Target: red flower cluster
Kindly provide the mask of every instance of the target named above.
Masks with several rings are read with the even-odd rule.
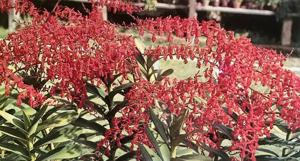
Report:
[[[132,37],[118,34],[114,25],[102,20],[101,13],[95,10],[85,17],[70,9],[57,8],[55,15],[51,15],[48,11],[40,15],[36,15],[30,25],[17,32],[11,34],[0,43],[0,52],[3,57],[6,57],[7,64],[19,73],[23,72],[30,77],[40,81],[39,83],[46,82],[52,84],[51,89],[53,94],[58,92],[62,95],[74,100],[82,107],[87,97],[85,86],[86,81],[97,84],[110,77],[114,74],[125,74],[129,72],[134,72],[137,67],[135,59],[137,51]],[[49,88],[42,88],[47,90]]]
[[[8,60],[7,62],[5,55],[4,57],[0,51],[0,81],[1,85],[3,82],[5,85],[5,93],[8,95],[12,89],[17,89],[19,94],[18,96],[17,105],[21,105],[21,104],[24,99],[29,98],[29,104],[33,107],[35,107],[42,103],[43,100],[44,102],[44,96],[36,91],[33,87],[24,83],[22,77],[20,77],[15,74],[14,74],[12,70],[8,68]]]
[[[185,129],[189,139],[198,143],[205,143],[216,148],[221,148],[220,145],[224,138],[217,136],[217,130],[213,125],[220,124],[230,127],[233,131],[231,151],[239,151],[242,159],[248,159],[255,160],[255,153],[258,146],[258,141],[260,137],[269,136],[271,130],[275,121],[276,117],[280,117],[287,121],[291,129],[295,130],[300,128],[300,123],[294,116],[299,116],[300,85],[299,83],[300,79],[290,72],[282,68],[285,57],[279,55],[274,51],[256,47],[247,39],[242,37],[238,39],[234,38],[233,34],[224,30],[217,25],[210,22],[196,23],[195,20],[184,20],[168,18],[164,19],[140,21],[138,26],[142,33],[146,31],[157,35],[166,35],[175,33],[179,37],[183,37],[190,39],[193,35],[196,39],[202,37],[206,38],[205,44],[187,45],[182,45],[184,44],[160,46],[148,49],[145,53],[152,58],[159,59],[160,57],[172,59],[174,55],[179,59],[187,61],[190,59],[197,59],[198,68],[206,68],[205,71],[188,80],[180,81],[166,79],[161,82],[155,82],[155,85],[148,82],[142,81],[136,84],[136,85],[127,96],[130,103],[123,111],[122,116],[116,120],[128,120],[127,124],[125,123],[120,124],[125,131],[135,126],[147,124],[144,119],[139,121],[142,118],[148,118],[147,108],[159,108],[163,111],[170,111],[170,115],[178,115],[187,110],[189,111],[188,116],[185,122]],[[158,106],[155,102],[162,102],[164,106]],[[205,80],[200,81],[199,77],[205,78]]]
[[[37,11],[35,7],[32,2],[34,1],[30,0],[13,0],[15,1],[9,0],[1,0],[0,3],[0,12],[4,12],[8,11],[8,10],[13,8],[19,13],[30,13],[28,14],[33,15],[37,13]]]

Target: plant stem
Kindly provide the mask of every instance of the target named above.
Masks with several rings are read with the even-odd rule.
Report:
[[[1,158],[4,158],[5,154],[5,150],[1,150]]]
[[[287,130],[286,139],[284,140],[289,141],[289,138],[291,134],[291,130]],[[282,157],[285,157],[287,155],[286,152],[287,148],[283,148],[282,155]]]
[[[36,156],[35,156],[34,152],[32,153],[33,148],[33,144],[32,139],[28,138],[29,139],[28,142],[28,150],[31,160],[31,161],[35,161],[36,160]]]
[[[172,146],[171,149],[171,158],[176,158],[177,153],[176,155],[177,148],[176,144],[175,146]]]

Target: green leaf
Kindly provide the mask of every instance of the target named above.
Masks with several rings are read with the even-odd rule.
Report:
[[[79,118],[72,123],[76,126],[77,126],[90,129],[97,131],[100,135],[102,135],[106,132],[106,128],[105,128],[101,125],[93,121],[87,120],[83,118]]]
[[[290,141],[295,140],[299,140],[300,136],[300,132],[295,132],[297,133],[293,133],[289,140]]]
[[[153,161],[151,156],[148,152],[146,148],[143,146],[145,145],[139,144],[139,146],[141,153],[142,157],[144,160],[145,161]]]
[[[92,101],[88,101],[88,103],[92,105],[92,109],[96,111],[104,117],[106,114],[105,112],[106,110],[105,106],[100,105]]]
[[[25,135],[17,129],[15,129],[10,127],[4,126],[0,126],[0,132],[4,134],[17,139],[21,141],[22,143],[22,141],[26,142],[27,141],[26,137],[27,139],[26,135]]]
[[[186,155],[178,157],[177,157],[171,161],[213,161],[213,159],[209,157],[203,155],[197,154],[189,154],[191,155]]]
[[[21,131],[22,129],[22,132],[26,133],[24,130],[24,122],[18,118],[4,111],[0,110],[0,116],[1,116],[8,122],[19,128]]]
[[[152,110],[150,110],[150,117],[154,124],[157,130],[157,131],[160,135],[166,144],[168,144],[169,143],[168,138],[166,133],[166,129],[164,128],[163,124],[160,120]]]
[[[58,131],[54,132],[50,132],[49,134],[42,138],[37,141],[34,145],[35,148],[39,148],[41,146],[52,143],[55,143],[53,140],[58,138],[62,136],[62,134]]]
[[[117,158],[115,161],[130,161],[128,160],[133,159],[136,154],[136,152],[132,151],[130,152],[129,152]]]
[[[279,157],[279,156],[276,152],[270,151],[272,150],[262,148],[258,148],[257,150],[263,152],[271,154],[277,157]]]
[[[37,121],[36,123],[31,126],[29,130],[28,136],[32,138],[32,137],[36,135],[34,134],[38,134],[36,133],[37,131],[38,125],[39,125]]]
[[[162,73],[158,75],[157,80],[160,81],[165,77],[166,77],[172,74],[174,71],[173,69],[168,69],[166,70]]]
[[[109,93],[108,97],[113,98],[116,94],[120,93],[121,95],[123,93],[133,86],[133,83],[125,83],[127,84],[123,84],[113,89],[113,91]]]
[[[203,148],[204,149],[213,154],[220,157],[224,160],[226,161],[230,161],[230,157],[224,152],[223,151],[212,148],[204,144],[201,145]]]
[[[176,147],[182,140],[183,142],[182,137],[179,139],[180,132],[182,128],[182,126],[187,115],[187,110],[186,110],[183,112],[175,119],[174,120],[170,128],[170,134],[172,138],[178,138],[177,141],[176,145],[175,143]]]
[[[289,129],[287,123],[286,123],[282,120],[281,119],[277,119],[274,125],[275,125],[283,132],[287,133]]]
[[[24,123],[26,130],[30,128],[31,124],[31,122],[27,114],[22,110]]]
[[[187,139],[185,139],[184,142],[184,144],[191,148],[192,150],[198,153],[199,153],[199,151],[198,146],[194,143],[192,142]]]
[[[3,142],[0,144],[0,148],[11,152],[15,154],[20,155],[24,157],[29,160],[29,156],[28,158],[29,155],[27,151],[25,151],[27,150],[22,147],[24,146],[14,145],[16,144],[4,143]]]
[[[115,105],[113,109],[109,111],[106,115],[107,118],[110,119],[114,118],[117,113],[123,108],[127,105],[128,102],[125,100]]]
[[[156,60],[153,60],[149,55],[147,58],[147,66],[149,69],[155,64]]]
[[[170,131],[171,135],[175,137],[179,135],[180,133],[181,128],[182,126],[187,113],[187,111],[185,111],[179,115],[180,116],[176,118],[173,123],[171,127],[170,126],[171,132]],[[175,134],[177,135],[174,135]]]
[[[40,119],[43,117],[47,109],[47,108],[48,107],[44,106],[37,112],[39,113],[36,113],[34,118],[31,124],[28,135],[29,135],[30,138],[34,133],[35,135],[37,128],[39,124]]]
[[[260,156],[256,156],[256,161],[281,161],[281,159],[273,157],[274,156],[264,155],[258,155]]]
[[[171,158],[171,153],[169,148],[167,144],[165,143],[164,143],[160,145],[160,150],[162,154],[163,159],[161,160],[165,161],[169,161]]]
[[[25,158],[28,158],[21,155],[16,155],[15,153],[11,153],[7,155],[6,154],[5,158],[1,158],[0,160],[3,161],[27,161],[30,160]]]
[[[49,144],[60,143],[66,142],[78,137],[80,135],[81,131],[81,129],[80,128],[76,128],[72,126],[68,126],[66,127],[60,128],[53,130],[48,134],[44,137],[38,140],[34,145],[34,147],[38,147]]]
[[[155,150],[160,158],[163,160],[163,157],[159,147],[159,145],[154,136],[151,130],[147,127],[146,128],[146,133],[149,139],[154,147]]]
[[[35,160],[37,161],[56,160],[69,159],[78,157],[82,155],[81,147],[77,145],[72,145],[68,146],[64,146],[56,148],[55,149],[50,151],[47,153],[42,155]]]
[[[214,127],[224,134],[230,139],[232,140],[233,138],[232,133],[232,129],[229,128],[221,124],[214,124]]]
[[[17,112],[13,115],[17,116],[15,115],[20,115],[21,116],[22,115],[23,117],[23,112],[25,112],[27,116],[31,116],[35,114],[36,114],[36,110],[29,106],[29,105],[23,103],[22,102],[21,107],[16,107],[18,108],[18,112]]]
[[[271,132],[270,137],[267,137],[260,139],[258,143],[260,144],[258,145],[276,145],[283,146],[292,145],[294,145],[292,144],[297,145],[297,143],[289,142],[281,138],[273,133],[272,134]]]
[[[97,148],[97,143],[91,141],[85,140],[73,140],[78,143],[86,146],[94,150],[98,149]]]
[[[71,122],[77,118],[77,113],[74,111],[67,111],[59,113],[51,117],[44,121],[38,126],[36,131],[38,132],[45,129],[50,128],[61,127],[71,123]]]
[[[12,99],[4,95],[1,97],[0,98],[0,109],[4,109],[10,105],[13,105],[14,101],[15,102],[17,101],[14,99]]]
[[[146,62],[142,54],[139,54],[136,58],[139,63],[143,68],[144,69],[146,70],[146,66],[145,68],[146,63],[145,65]]]
[[[89,93],[96,95],[101,98],[103,99],[101,100],[104,100],[105,94],[105,92],[101,89],[97,88],[95,85],[88,83],[86,83],[86,88]]]
[[[290,156],[291,157],[296,158],[300,158],[300,151]]]
[[[50,107],[44,106],[46,107],[42,107],[46,109],[44,109],[40,111],[42,118],[42,120],[47,120],[47,118],[48,118],[54,114],[58,111],[59,111],[60,108],[64,108],[62,107]],[[66,103],[71,103],[69,102],[68,102],[62,99],[60,99],[58,100]],[[40,118],[39,116],[38,118]]]

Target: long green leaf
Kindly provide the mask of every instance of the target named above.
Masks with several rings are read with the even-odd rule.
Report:
[[[36,131],[38,132],[47,128],[50,128],[61,127],[71,123],[71,122],[77,118],[77,113],[74,111],[64,111],[66,112],[58,113],[44,121],[38,126]]]
[[[72,123],[76,126],[87,128],[90,129],[97,131],[100,135],[102,135],[106,132],[106,128],[105,128],[101,125],[93,121],[87,120],[83,118],[79,118]]]
[[[268,149],[260,148],[259,148],[256,150],[263,152],[271,154],[277,157],[279,157],[279,155],[275,152]]]
[[[38,147],[49,144],[61,143],[66,142],[78,137],[82,132],[81,128],[77,128],[72,126],[68,126],[68,127],[59,128],[51,131],[51,132],[44,137],[38,140],[34,145],[34,147]]]
[[[58,111],[61,109],[59,108],[64,108],[65,110],[65,107],[46,107],[46,109],[40,111],[42,115],[42,120],[46,120],[53,115]],[[64,102],[65,100],[62,99],[58,99],[59,101]],[[70,103],[68,102],[66,100],[66,103]],[[65,105],[60,105],[63,106]],[[68,106],[67,104],[66,106]]]
[[[0,116],[1,116],[8,122],[19,128],[21,131],[26,133],[24,130],[24,122],[18,118],[4,111],[0,110]]]
[[[232,129],[229,128],[221,124],[214,124],[214,127],[224,134],[230,139],[232,140],[233,138],[232,133]]]
[[[112,99],[115,95],[119,93],[122,94],[123,93],[132,87],[133,83],[125,83],[127,84],[123,84],[113,89],[113,91],[108,94],[108,96],[112,101]]]
[[[97,148],[97,143],[95,142],[90,141],[86,140],[73,140],[78,143],[86,146],[94,150],[98,149]]]
[[[192,154],[188,155],[184,155],[176,158],[171,161],[213,161],[213,159],[209,157],[203,155],[197,154]]]
[[[166,70],[162,73],[158,75],[157,80],[159,81],[164,80],[162,79],[172,74],[174,71],[173,69],[168,69]]]
[[[163,160],[163,157],[159,147],[159,145],[154,136],[151,130],[147,127],[146,128],[146,133],[148,137],[148,138],[154,147],[155,150],[161,159]]]
[[[15,153],[11,153],[7,155],[6,154],[5,158],[1,158],[0,160],[3,161],[25,161],[30,160],[25,158],[28,158],[21,155],[16,155]]]
[[[267,155],[258,155],[260,156],[256,156],[256,161],[281,161],[281,159]]]
[[[202,144],[203,149],[204,149],[213,154],[220,157],[224,160],[226,161],[230,161],[231,160],[229,156],[224,152],[223,151],[212,148],[204,144]]]
[[[40,120],[43,116],[45,113],[47,109],[46,105],[45,107],[44,105],[36,114],[34,118],[31,123],[30,129],[29,130],[29,134],[27,134],[31,137],[34,133],[35,134]]]
[[[145,62],[146,62],[142,54],[138,54],[140,55],[136,56],[136,59],[140,65],[141,65],[144,70],[146,70],[146,66]]]
[[[11,105],[15,102],[17,101],[14,99],[10,99],[12,98],[6,97],[4,94],[3,97],[0,98],[0,109],[4,109],[10,105]]]
[[[104,100],[105,94],[105,92],[100,89],[98,89],[95,85],[88,83],[86,83],[86,87],[88,92],[95,95],[99,97],[103,100]]]
[[[284,120],[280,119],[277,119],[274,125],[275,125],[282,131],[286,133],[287,133],[288,129],[289,129],[287,124]]]
[[[155,64],[156,60],[153,60],[149,55],[147,58],[147,64],[146,64],[149,69]]]
[[[9,151],[18,155],[20,155],[28,159],[29,161],[29,156],[28,151],[21,146],[13,144],[7,143],[3,143],[3,142],[0,144],[0,148],[5,150]]]
[[[11,128],[13,127],[4,126],[0,126],[0,132],[4,134],[19,140],[22,142],[26,142],[27,140],[27,139],[26,135],[25,135],[17,129]]]
[[[22,103],[20,108],[19,106],[18,106],[14,104],[14,107],[15,105],[18,109],[16,113],[13,115],[18,116],[22,116],[23,114],[23,112],[25,112],[27,116],[31,116],[36,114],[36,110],[31,107],[28,105],[24,103]]]
[[[114,118],[117,113],[123,108],[127,105],[128,102],[126,101],[127,100],[123,101],[114,106],[114,108],[108,112],[106,116],[107,116],[108,119],[110,119]]]
[[[299,158],[300,160],[300,151],[294,154],[290,156],[294,158]]]
[[[169,143],[168,138],[166,133],[166,129],[164,128],[163,124],[152,110],[150,110],[150,115],[151,119],[153,122],[157,130],[157,131],[160,135],[164,141],[164,142],[168,144]]]
[[[30,128],[31,124],[31,121],[26,113],[22,110],[24,123],[25,127],[26,130]]]
[[[56,132],[50,132],[49,134],[42,138],[37,141],[34,145],[35,148],[39,148],[41,146],[52,143],[56,143],[54,142],[53,141],[53,140],[58,138],[62,136],[62,134],[58,131],[54,131]]]
[[[37,161],[56,160],[69,159],[78,157],[82,155],[81,147],[76,145],[72,145],[68,146],[64,146],[56,148],[43,155],[42,155],[35,160]]]
[[[130,152],[129,152],[117,158],[115,161],[128,161],[132,159],[133,159],[133,158],[136,154],[136,152],[132,151]]]
[[[296,145],[300,143],[293,142],[289,142],[281,138],[275,134],[273,132],[272,134],[271,132],[270,137],[267,137],[260,139],[258,143],[260,144],[258,145],[276,145],[283,146],[292,145]]]
[[[151,156],[148,152],[146,148],[143,146],[145,145],[139,144],[139,146],[141,153],[142,157],[144,160],[145,161],[153,161]]]

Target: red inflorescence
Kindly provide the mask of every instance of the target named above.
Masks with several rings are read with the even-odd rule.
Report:
[[[30,73],[32,78],[39,78],[46,82],[51,81],[56,84],[49,89],[52,94],[58,93],[66,97],[74,100],[82,107],[87,97],[85,86],[87,80],[93,83],[99,83],[104,79],[109,78],[114,74],[124,74],[136,71],[137,65],[135,59],[137,51],[132,37],[118,34],[115,25],[102,20],[101,13],[95,10],[85,17],[70,9],[57,8],[55,15],[45,12],[35,16],[30,25],[16,32],[11,34],[0,43],[1,49],[0,48],[1,57],[5,57],[7,64],[19,72]]]
[[[187,38],[188,41],[192,36],[196,39],[202,37],[206,38],[205,45],[201,47],[201,44],[185,45],[176,45],[160,46],[148,49],[145,53],[153,58],[158,59],[162,57],[165,59],[172,59],[174,56],[187,62],[189,59],[196,59],[199,68],[204,67],[208,68],[201,74],[207,79],[200,81],[198,75],[187,80],[181,81],[166,79],[159,83],[152,84],[144,81],[137,83],[128,95],[129,105],[123,110],[124,112],[120,120],[131,120],[121,126],[127,126],[122,129],[130,129],[133,123],[145,124],[145,119],[139,122],[140,118],[148,118],[147,110],[151,107],[157,107],[155,101],[163,102],[165,106],[161,107],[164,112],[166,107],[171,115],[179,116],[185,110],[190,111],[185,122],[185,130],[189,139],[198,143],[205,143],[216,148],[221,148],[222,139],[216,135],[216,129],[213,125],[220,124],[225,125],[233,129],[233,135],[232,144],[230,150],[240,152],[240,157],[255,160],[255,153],[258,146],[258,139],[264,136],[269,136],[278,113],[280,110],[280,117],[287,121],[292,130],[300,129],[300,125],[295,116],[299,116],[300,85],[299,83],[300,79],[290,72],[282,68],[285,57],[279,55],[274,51],[256,47],[247,38],[234,38],[233,34],[224,30],[217,25],[210,22],[196,23],[195,20],[183,20],[176,18],[165,18],[167,19],[147,20],[138,22],[138,27],[142,33],[146,31],[152,33],[155,41],[157,35],[168,35],[173,33],[177,36]],[[268,90],[262,91],[254,87],[258,85]],[[233,114],[238,117],[234,119]],[[138,117],[131,117],[138,115]]]

